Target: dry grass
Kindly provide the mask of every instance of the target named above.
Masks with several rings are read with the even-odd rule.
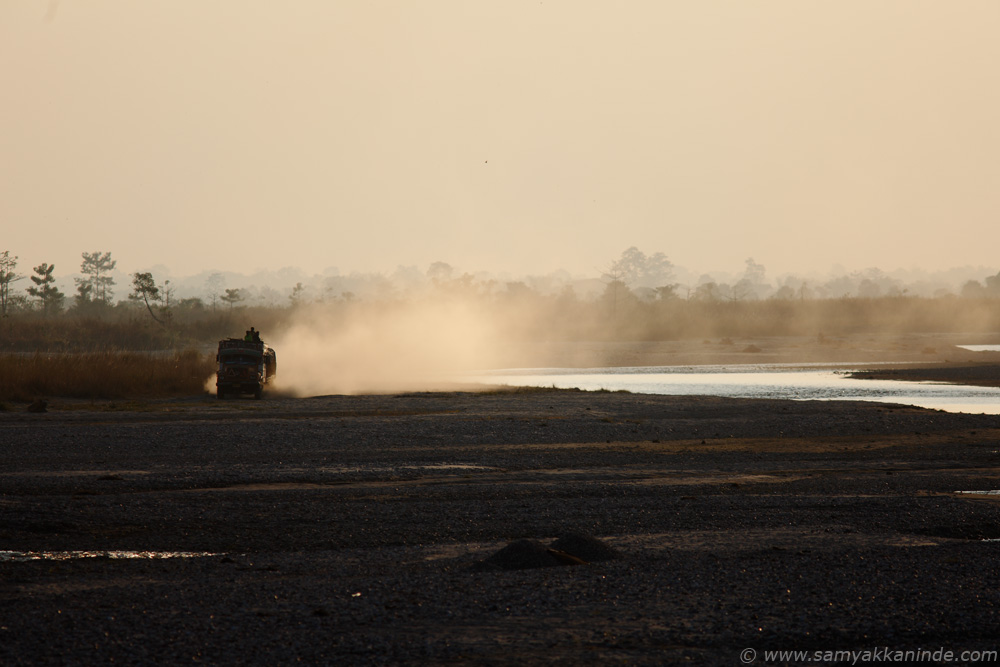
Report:
[[[210,356],[191,351],[162,355],[117,351],[71,354],[0,355],[0,400],[27,402],[40,398],[60,397],[92,399],[116,399],[134,397],[161,397],[199,394],[204,391],[205,382],[215,371],[214,361]]]

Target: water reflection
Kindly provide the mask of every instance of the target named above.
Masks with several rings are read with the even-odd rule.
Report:
[[[951,412],[1000,414],[1000,388],[921,382],[857,379],[846,377],[850,370],[816,366],[775,364],[769,365],[735,366],[629,367],[587,369],[548,368],[544,369],[510,369],[491,372],[474,379],[479,382],[517,386],[576,388],[583,390],[629,391],[635,393],[674,395],[701,395],[740,398],[759,398],[805,400],[857,400],[904,404]]]
[[[130,559],[145,559],[192,558],[216,556],[221,554],[206,552],[139,551],[120,550],[100,551],[0,551],[0,562],[17,562],[43,560],[50,561],[62,561],[89,558]]]

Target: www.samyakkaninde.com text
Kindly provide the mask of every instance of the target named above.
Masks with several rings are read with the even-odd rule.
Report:
[[[946,662],[972,663],[983,662],[997,662],[1000,658],[997,650],[970,650],[954,651],[942,647],[937,649],[894,649],[887,647],[879,647],[871,649],[851,650],[826,650],[802,651],[770,650],[759,652],[751,648],[744,649],[740,655],[741,661],[747,665],[758,660],[762,663],[773,662],[837,663],[859,664],[878,663]]]

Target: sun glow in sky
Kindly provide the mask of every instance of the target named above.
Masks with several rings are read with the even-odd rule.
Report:
[[[446,261],[463,270],[538,274],[558,269],[594,276],[628,246],[664,253],[677,265],[739,271],[750,256],[774,273],[869,267],[937,269],[997,262],[1000,167],[1000,3],[988,0],[954,3],[914,0],[637,2],[557,1],[219,1],[13,0],[0,5],[0,248],[20,256],[22,271],[41,262],[56,263],[59,273],[76,271],[83,251],[111,251],[127,273],[163,264],[176,273],[286,267],[392,272],[397,266]]]

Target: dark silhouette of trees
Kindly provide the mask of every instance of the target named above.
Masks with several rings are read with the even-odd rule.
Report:
[[[9,251],[4,250],[0,255],[0,316],[6,317],[8,308],[10,284],[24,278],[20,276],[15,272],[18,256],[11,256]]]
[[[699,284],[694,291],[691,297],[692,300],[703,301],[715,301],[720,300],[721,296],[718,283],[709,280]]]
[[[181,299],[176,305],[176,309],[184,311],[201,312],[205,310],[206,308],[204,301],[199,297],[189,297]]]
[[[624,302],[632,302],[638,299],[649,302],[658,299],[671,299],[677,297],[676,291],[679,285],[671,282],[674,274],[674,266],[661,251],[648,256],[634,246],[623,251],[619,259],[611,263],[610,267],[601,275],[606,287],[601,299],[609,304],[613,315],[617,313],[619,306]]]
[[[764,282],[766,270],[764,266],[754,261],[752,257],[746,260],[746,268],[743,276],[733,287],[734,297],[739,300],[753,300],[758,299],[767,288]]]
[[[436,284],[445,282],[451,279],[455,270],[449,263],[438,261],[431,264],[427,271],[427,277]]]
[[[970,280],[963,284],[961,291],[961,296],[968,298],[995,298],[1000,297],[1000,272],[995,275],[986,277],[984,281]]]
[[[625,278],[625,274],[619,266],[617,261],[602,276],[605,288],[601,296],[601,301],[605,303],[610,309],[613,318],[617,316],[619,304],[627,295],[632,295]]]
[[[206,281],[206,288],[210,296],[212,309],[215,310],[219,298],[224,286],[224,276],[220,273],[216,272],[211,274]]]
[[[145,304],[150,315],[156,322],[162,325],[166,323],[154,313],[151,303],[162,301],[161,290],[156,284],[152,274],[148,272],[142,273],[137,272],[131,275],[133,279],[132,283],[133,289],[128,298],[135,300],[142,300]]]
[[[174,287],[169,279],[165,279],[161,291],[161,296],[164,304],[163,308],[169,311],[174,293]]]
[[[658,299],[663,300],[673,300],[681,298],[678,290],[680,286],[679,284],[672,284],[670,285],[666,285],[655,288],[655,291]]]
[[[985,287],[978,280],[969,280],[961,287],[961,295],[966,298],[980,298],[986,295]]]
[[[240,288],[227,288],[224,295],[220,296],[220,300],[228,304],[231,310],[236,304],[244,300],[245,297]]]
[[[38,300],[44,315],[58,314],[62,309],[65,296],[59,289],[54,286],[55,279],[53,275],[54,265],[44,263],[33,268],[36,275],[30,277],[35,286],[27,289],[27,293]]]
[[[76,297],[78,307],[86,305],[94,301],[99,301],[109,306],[114,293],[111,288],[115,283],[114,279],[109,275],[114,269],[117,264],[116,260],[112,260],[110,252],[99,252],[89,253],[83,252],[82,256],[81,271],[85,277],[75,279],[78,293]]]
[[[93,295],[93,286],[88,282],[83,281],[79,279],[75,279],[77,287],[77,293],[74,297],[75,306],[79,309],[83,309],[89,307],[93,302],[92,293]]]
[[[987,296],[996,297],[1000,297],[1000,273],[985,278],[985,291]]]
[[[882,289],[878,282],[869,278],[864,278],[859,284],[857,290],[857,296],[861,298],[877,298],[882,295]]]
[[[637,248],[633,246],[624,251],[619,259],[613,262],[607,273],[631,287],[648,287],[654,289],[668,285],[674,274],[674,266],[661,251],[648,256]]]
[[[292,291],[289,297],[290,303],[292,307],[297,307],[303,304],[305,288],[301,282],[297,282]]]
[[[779,287],[777,291],[770,297],[776,300],[791,300],[797,297],[797,291],[792,287],[786,284]]]

